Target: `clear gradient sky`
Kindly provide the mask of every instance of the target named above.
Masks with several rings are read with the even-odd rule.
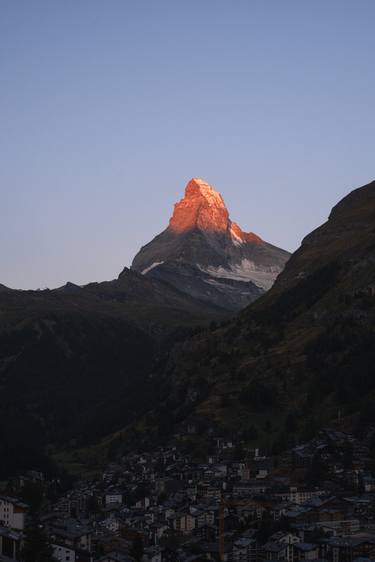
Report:
[[[332,205],[353,188],[375,179],[375,0],[361,0],[0,0],[0,261],[0,283],[16,288],[57,287],[68,280],[78,283],[115,278],[141,246],[166,227],[174,202],[181,198],[185,184],[193,176],[201,176],[221,191],[234,221],[289,251],[297,248],[303,236],[325,220]]]

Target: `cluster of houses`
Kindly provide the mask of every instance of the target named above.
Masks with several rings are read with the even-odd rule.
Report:
[[[51,547],[54,559],[60,562],[195,562],[203,561],[226,562],[255,562],[274,561],[297,562],[308,560],[335,562],[367,562],[375,559],[375,485],[367,446],[347,434],[329,429],[321,432],[316,439],[291,450],[281,458],[263,457],[258,450],[244,450],[243,458],[237,458],[239,449],[233,442],[217,438],[215,453],[202,462],[196,462],[176,447],[164,448],[145,454],[131,454],[108,466],[97,479],[77,481],[74,487],[53,500],[45,498],[39,514],[40,527]],[[27,481],[27,477],[19,479],[19,490],[6,490],[0,497],[0,562],[22,560],[22,548],[27,532],[28,505],[19,499],[22,495],[22,487]],[[41,475],[36,485],[44,487],[48,483]]]

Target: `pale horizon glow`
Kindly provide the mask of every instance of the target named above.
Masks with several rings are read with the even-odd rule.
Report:
[[[55,288],[69,281],[79,284],[116,278],[142,246],[167,227],[175,203],[182,198],[187,181],[200,176],[222,194],[232,220],[246,232],[251,231],[273,244],[294,252],[304,236],[326,220],[333,205],[353,189],[375,179],[373,147],[375,83],[375,3],[371,0],[317,0],[311,3],[294,0],[262,2],[212,0],[181,3],[170,0],[129,2],[120,0],[51,1],[3,0],[0,4],[0,118],[1,260],[0,283],[15,288]]]

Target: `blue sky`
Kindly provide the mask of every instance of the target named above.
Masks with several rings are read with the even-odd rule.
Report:
[[[142,245],[167,226],[173,203],[181,198],[186,182],[193,176],[203,177],[221,192],[232,216],[244,230],[252,230],[270,242],[290,250],[296,249],[304,235],[326,220],[329,210],[344,194],[375,178],[374,146],[375,114],[375,2],[371,0],[249,0],[151,1],[105,0],[0,0],[0,260],[0,283],[19,288],[56,287],[69,280],[78,283],[115,278]]]

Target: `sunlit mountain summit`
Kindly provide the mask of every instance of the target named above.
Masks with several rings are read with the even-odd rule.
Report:
[[[240,309],[253,301],[271,287],[290,256],[288,252],[269,243],[253,232],[244,232],[237,223],[232,221],[222,196],[215,188],[201,178],[193,178],[186,185],[184,197],[176,204],[167,228],[141,249],[133,260],[132,269],[146,275],[152,276],[165,281],[196,298],[233,310]]]

